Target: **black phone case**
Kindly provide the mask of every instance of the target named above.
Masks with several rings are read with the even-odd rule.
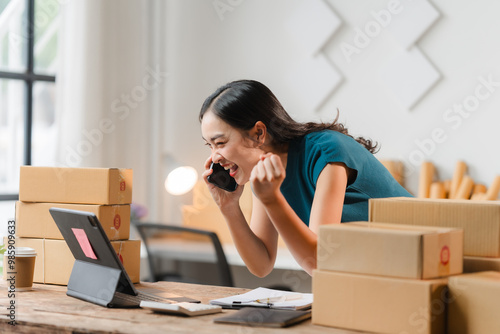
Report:
[[[211,166],[213,173],[207,177],[207,181],[229,192],[235,191],[238,186],[234,178],[230,176],[229,171],[224,169],[220,164],[216,163],[212,163]]]

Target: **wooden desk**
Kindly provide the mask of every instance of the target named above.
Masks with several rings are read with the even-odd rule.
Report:
[[[109,309],[73,298],[66,295],[66,286],[35,284],[33,291],[23,292],[16,292],[15,305],[17,326],[13,327],[8,324],[7,311],[7,306],[10,300],[7,295],[7,282],[2,280],[0,286],[0,332],[5,333],[15,332],[20,333],[81,333],[85,332],[98,333],[206,333],[210,334],[233,333],[263,334],[268,333],[306,333],[310,334],[321,333],[346,334],[355,332],[313,325],[310,320],[288,328],[279,329],[275,328],[251,327],[213,323],[213,319],[219,317],[224,313],[235,312],[235,310],[223,310],[223,313],[194,317],[183,317],[168,315],[159,315],[143,309]],[[205,303],[213,299],[246,292],[248,289],[220,287],[170,282],[159,282],[157,283],[142,283],[143,286],[149,286],[198,299]]]

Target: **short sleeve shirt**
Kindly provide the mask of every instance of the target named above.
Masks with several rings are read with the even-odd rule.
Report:
[[[368,199],[373,198],[396,197],[411,197],[412,195],[399,184],[385,167],[362,145],[353,138],[333,130],[325,130],[308,134],[301,138],[292,141],[289,145],[286,170],[286,177],[281,187],[281,191],[289,204],[303,222],[308,225],[318,177],[327,164],[336,162],[342,163],[350,169],[354,175],[350,176],[347,186],[344,201],[341,222],[368,221]]]

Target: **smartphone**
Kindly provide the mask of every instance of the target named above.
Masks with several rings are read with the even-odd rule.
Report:
[[[223,168],[220,164],[212,162],[211,167],[210,167],[214,172],[208,176],[207,180],[211,183],[222,189],[227,190],[225,191],[231,192],[235,191],[238,185],[233,177],[230,176],[229,171]]]

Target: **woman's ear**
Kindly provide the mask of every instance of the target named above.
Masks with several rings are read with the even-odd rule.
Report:
[[[257,121],[254,126],[250,131],[250,135],[253,140],[260,146],[264,145],[266,139],[267,133],[267,128],[265,124],[261,121]]]

